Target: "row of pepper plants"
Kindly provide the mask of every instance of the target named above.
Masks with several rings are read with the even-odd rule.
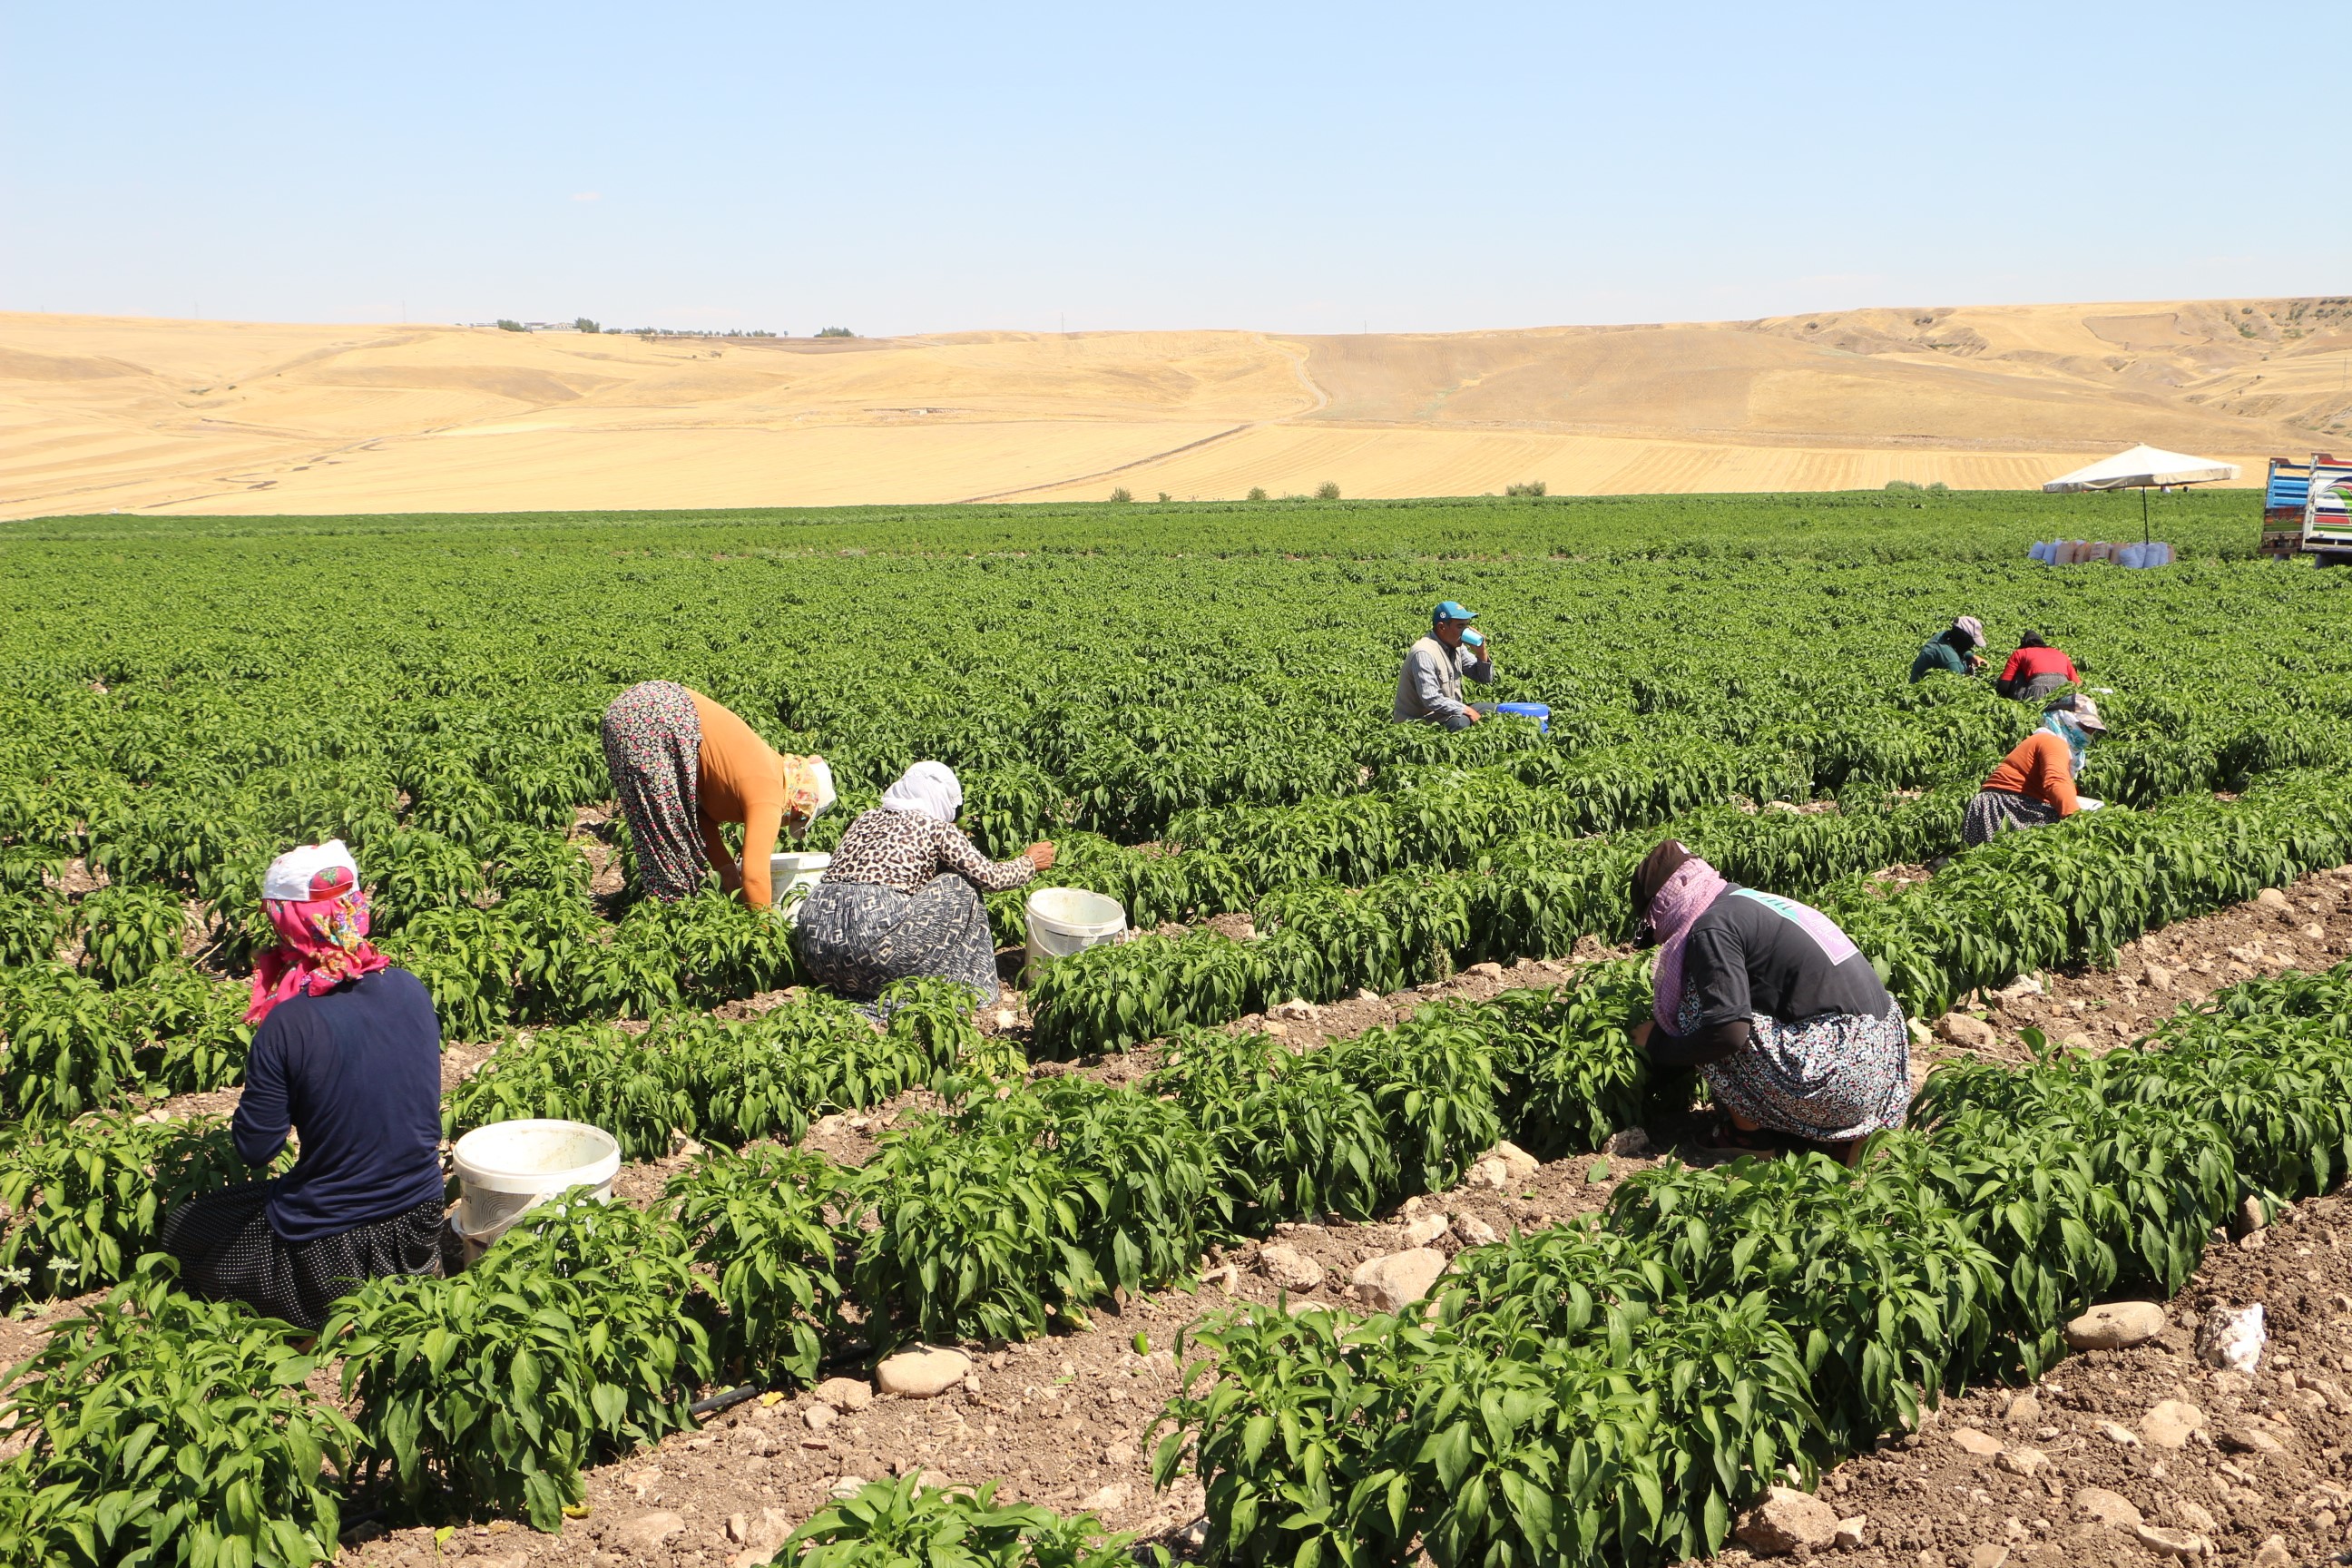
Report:
[[[1417,1541],[1459,1562],[1507,1537],[1517,1550],[1654,1560],[1720,1541],[1721,1520],[1786,1463],[1807,1471],[1959,1376],[2034,1370],[2054,1352],[2052,1325],[2071,1306],[2140,1279],[2177,1287],[2207,1223],[2245,1191],[2300,1192],[2340,1167],[2342,1085],[2344,1000],[2352,973],[2240,996],[2239,1013],[2296,1011],[2325,1020],[2326,1059],[2266,1079],[2243,1061],[2245,1024],[2169,1101],[2154,1081],[2104,1077],[2168,1055],[2053,1066],[2033,1114],[2019,1115],[1998,1074],[1939,1077],[1921,1110],[1939,1131],[1902,1135],[1861,1175],[1825,1166],[1674,1174],[1635,1186],[1602,1228],[1569,1227],[1470,1255],[1441,1321],[1231,1319],[1211,1324],[1225,1381],[1171,1410],[1182,1440],[1158,1462],[1194,1453],[1210,1479],[1219,1552],[1256,1562],[1356,1541],[1375,1559]],[[373,1283],[344,1303],[328,1339],[342,1356],[360,1434],[347,1475],[428,1508],[508,1510],[551,1528],[588,1463],[677,1425],[692,1388],[721,1373],[806,1379],[826,1353],[873,1354],[905,1338],[1033,1334],[1111,1294],[1183,1279],[1204,1243],[1303,1215],[1370,1215],[1412,1192],[1443,1189],[1502,1132],[1551,1154],[1589,1147],[1691,1088],[1650,1080],[1624,1030],[1648,1002],[1639,963],[1591,965],[1568,988],[1424,1010],[1405,1024],[1300,1056],[1267,1038],[1191,1030],[1136,1089],[1059,1078],[1005,1093],[954,1005],[918,995],[894,1025],[907,1064],[868,1092],[930,1076],[951,1105],[885,1134],[875,1160],[856,1171],[772,1144],[708,1154],[677,1178],[654,1215],[582,1218],[493,1249],[557,1248],[514,1271]],[[2313,799],[2311,778],[2270,785],[2263,798],[2216,805],[2189,840],[2096,840],[2074,872],[2151,865],[2173,891],[2076,939],[2116,940],[2133,918],[2171,918],[2352,855],[2352,809]],[[609,1048],[483,1095],[478,1114],[630,1112],[637,1068]],[[1368,1458],[1354,1424],[1315,1406],[1319,1365],[1419,1434]],[[2205,1118],[2218,1106],[2262,1137],[2235,1151]],[[713,1135],[800,1125],[806,1116],[712,1121]],[[2291,803],[2308,820],[2277,847],[2264,826]],[[685,1061],[710,1042],[687,1030],[652,1053]],[[645,1134],[693,1105],[651,1096]],[[528,1360],[528,1399],[490,1399]],[[279,1522],[316,1505],[308,1492],[258,1516]],[[2031,835],[1995,848],[2011,857],[2060,836]],[[568,1070],[607,1080],[583,1100]]]
[[[1820,813],[1714,809],[1645,830],[1572,841],[1539,836],[1493,845],[1485,865],[1454,873],[1395,873],[1357,890],[1312,882],[1266,896],[1255,910],[1259,935],[1237,940],[1208,928],[1092,949],[1054,964],[1034,992],[1037,1037],[1045,1049],[1076,1053],[1124,1048],[1188,1023],[1218,1024],[1291,997],[1327,1002],[1365,986],[1391,991],[1471,963],[1562,956],[1584,935],[1617,942],[1630,935],[1629,874],[1656,841],[1676,837],[1735,879],[1804,897],[1852,923],[1855,939],[1884,960],[1897,995],[1919,1012],[1941,1012],[1951,997],[2077,952],[2096,957],[2126,932],[2249,895],[2290,864],[2313,864],[2305,840],[2333,841],[2335,773],[2297,770],[2260,784],[2240,804],[2190,795],[2140,812],[2118,806],[2074,819],[2055,832],[2014,835],[1956,858],[1942,873],[1889,897],[1867,872],[1958,852],[1960,817],[1973,785],[1948,786],[1919,798]]]
[[[2352,966],[2248,983],[2164,1024],[2145,1048],[2096,1058],[2047,1052],[2026,1071],[1979,1063],[1938,1068],[1915,1105],[1910,1128],[1878,1136],[1855,1170],[1817,1156],[1694,1171],[1671,1164],[1628,1180],[1602,1215],[1463,1254],[1432,1312],[1365,1318],[1237,1310],[1211,1314],[1189,1337],[1216,1360],[1189,1364],[1187,1388],[1167,1408],[1154,1467],[1163,1485],[1190,1466],[1208,1482],[1213,1563],[1530,1563],[1659,1564],[1714,1554],[1740,1508],[1790,1473],[1805,1482],[1886,1431],[1917,1426],[1920,1405],[1974,1381],[2032,1377],[2062,1355],[2064,1319],[2120,1291],[2168,1296],[2184,1285],[2220,1218],[2248,1195],[2270,1205],[2325,1191],[2352,1170]]]

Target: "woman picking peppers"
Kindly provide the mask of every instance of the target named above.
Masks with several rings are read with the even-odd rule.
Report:
[[[1853,942],[1830,919],[1804,904],[1732,883],[1675,840],[1653,849],[1633,873],[1632,898],[1639,931],[1657,947],[1653,1018],[1636,1026],[1633,1040],[1663,1067],[1697,1066],[1727,1117],[1709,1145],[1739,1151],[1811,1146],[1847,1161],[1868,1134],[1902,1124],[1911,1099],[1907,1028],[1900,1008]]]
[[[268,1167],[299,1129],[300,1155],[289,1173],[191,1198],[164,1217],[159,1243],[180,1262],[182,1284],[194,1295],[246,1301],[265,1314],[310,1331],[324,1323],[331,1303],[373,1277],[440,1273],[444,1184],[440,1156],[440,1028],[424,984],[370,944],[368,900],[350,853],[340,840],[293,849],[272,862],[262,883],[265,910],[281,942],[258,961],[247,1022],[257,1025],[231,1129],[238,1152],[251,1167]]]
[[[635,685],[614,700],[602,720],[601,737],[609,772],[632,837],[643,886],[656,899],[674,902],[694,895],[707,866],[716,870],[722,887],[753,908],[768,908],[772,899],[770,862],[781,830],[804,834],[810,822],[835,802],[830,768],[822,757],[778,753],[729,708],[674,682],[656,680]],[[720,828],[728,823],[743,825],[740,863],[727,848]]]

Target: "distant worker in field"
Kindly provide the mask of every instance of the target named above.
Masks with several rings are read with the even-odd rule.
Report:
[[[2000,697],[2029,702],[2044,700],[2066,686],[2082,683],[2070,656],[2049,644],[2036,632],[2027,631],[2021,635],[2019,647],[2013,651],[1995,686]]]
[[[1495,677],[1491,653],[1483,636],[1475,643],[1468,642],[1475,615],[1450,599],[1435,606],[1431,632],[1412,644],[1403,661],[1392,712],[1393,721],[1438,722],[1450,731],[1462,731],[1493,712],[1492,709],[1467,705],[1462,700],[1462,680],[1465,676],[1482,684],[1491,684]]]
[[[879,807],[862,814],[847,826],[823,879],[801,906],[795,937],[810,976],[854,1002],[871,1003],[890,982],[929,975],[971,986],[983,1006],[999,995],[993,936],[981,894],[1020,887],[1055,862],[1051,843],[1036,842],[1008,861],[992,863],[955,825],[962,801],[961,784],[946,763],[919,761],[884,794]]]
[[[1969,846],[1983,845],[2003,831],[2050,825],[2085,809],[2097,809],[2102,803],[2079,796],[2075,784],[2090,737],[2107,732],[2095,702],[2088,696],[2074,694],[2059,697],[2045,712],[2042,725],[2010,752],[1985,782],[1964,815],[1962,834]]]
[[[1985,663],[1978,650],[1985,645],[1985,635],[1981,621],[1970,615],[1957,617],[1951,626],[1921,647],[1911,668],[1911,681],[1916,684],[1936,669],[1966,676],[1975,674]]]
[[[205,1299],[243,1300],[262,1313],[314,1331],[325,1322],[331,1304],[371,1278],[441,1273],[439,1241],[445,1202],[440,1154],[441,1035],[433,1002],[421,982],[369,943],[369,902],[349,850],[338,840],[289,850],[268,866],[261,888],[265,911],[280,940],[257,963],[247,1020],[256,1026],[231,1132],[239,1155],[253,1168],[268,1168],[299,1131],[300,1154],[289,1173],[192,1197],[164,1216],[159,1246],[179,1261],[182,1287]]]
[[[601,736],[607,766],[630,834],[643,886],[655,899],[672,902],[691,897],[699,887],[706,865],[716,871],[723,888],[754,908],[770,908],[772,897],[770,863],[781,831],[801,834],[835,798],[830,769],[822,757],[779,754],[729,708],[674,682],[653,680],[635,685],[613,700],[602,721]],[[727,848],[720,828],[730,823],[743,825],[743,852],[739,863]]]
[[[1867,958],[1828,917],[1804,904],[1732,883],[1675,840],[1667,840],[1644,858],[1633,876],[1632,902],[1641,937],[1657,944],[1653,1017],[1636,1026],[1633,1038],[1658,1065],[1699,1068],[1727,1120],[1707,1141],[1712,1147],[1757,1151],[1809,1146],[1850,1162],[1859,1140],[1904,1122],[1911,1099],[1907,1025]]]

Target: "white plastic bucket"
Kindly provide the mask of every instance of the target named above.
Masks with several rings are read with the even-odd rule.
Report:
[[[770,858],[772,904],[783,911],[788,921],[797,922],[799,905],[818,884],[833,859],[829,852],[772,853]]]
[[[577,1185],[592,1188],[595,1201],[609,1201],[621,1162],[619,1145],[614,1136],[592,1125],[564,1120],[526,1119],[485,1125],[464,1135],[453,1147],[453,1162],[462,1190],[455,1223],[470,1264],[529,1209]]]
[[[1048,888],[1034,890],[1025,902],[1026,931],[1024,974],[1032,982],[1046,962],[1072,954],[1118,937],[1126,929],[1125,910],[1118,901],[1101,894],[1076,889]]]

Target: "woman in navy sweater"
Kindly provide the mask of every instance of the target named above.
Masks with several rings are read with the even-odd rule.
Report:
[[[439,1273],[445,1183],[439,1154],[440,1029],[429,995],[415,976],[394,966],[367,942],[368,903],[350,853],[340,840],[289,851],[272,864],[264,880],[265,909],[284,942],[261,958],[247,1021],[257,1025],[232,1128],[238,1152],[253,1167],[269,1166],[299,1129],[301,1152],[291,1172],[188,1200],[164,1219],[160,1244],[179,1260],[184,1286],[198,1296],[245,1300],[264,1313],[311,1331],[323,1324],[332,1302],[373,1277]]]

